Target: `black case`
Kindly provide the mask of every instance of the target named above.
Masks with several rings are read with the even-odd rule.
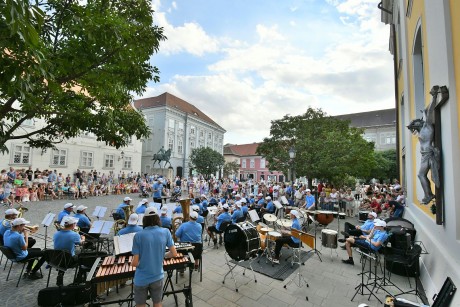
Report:
[[[90,302],[91,297],[96,299],[96,288],[94,285],[92,291],[89,291],[91,287],[84,285],[68,285],[70,286],[55,287],[51,287],[45,288],[40,290],[38,294],[38,306],[55,306],[60,305],[68,306],[81,305]]]

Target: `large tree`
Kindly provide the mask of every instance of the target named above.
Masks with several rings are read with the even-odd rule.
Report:
[[[151,55],[158,51],[160,41],[164,40],[163,30],[153,24],[153,13],[150,0],[91,0],[85,1],[65,0],[32,1],[26,0],[0,1],[0,41],[1,45],[0,70],[0,150],[6,151],[5,141],[22,138],[33,147],[48,148],[65,139],[79,135],[83,131],[92,132],[98,139],[118,148],[127,145],[130,136],[145,137],[150,133],[142,115],[130,105],[133,93],[142,94],[149,80],[159,81],[159,70],[149,63]],[[44,121],[44,127],[28,131],[22,129],[21,124],[30,119]]]
[[[380,182],[384,182],[391,183],[393,179],[398,179],[397,158],[397,154],[395,148],[390,150],[382,151],[378,151],[374,153],[376,162],[375,166],[372,171],[370,175],[369,179],[375,178],[380,180]]]
[[[196,148],[192,150],[190,157],[191,165],[192,169],[196,170],[199,173],[207,178],[211,175],[221,170],[225,162],[223,155],[212,149],[208,147],[203,147],[201,148]]]
[[[333,182],[341,182],[344,176],[367,177],[374,165],[374,159],[373,152],[374,144],[366,141],[362,138],[363,130],[349,126],[349,121],[340,120],[329,116],[320,109],[314,109],[310,107],[305,114],[297,116],[284,116],[282,119],[271,121],[270,137],[265,138],[258,148],[257,152],[266,158],[268,162],[269,169],[286,172],[291,166],[289,156],[289,148],[294,147],[296,151],[296,156],[293,162],[293,166],[297,176],[306,176],[309,180],[309,187],[313,178],[326,179]]]
[[[227,177],[231,175],[235,175],[239,171],[240,167],[240,164],[234,161],[233,161],[225,163],[223,169],[223,173],[225,177]]]

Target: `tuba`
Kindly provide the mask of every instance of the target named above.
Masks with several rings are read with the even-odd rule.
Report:
[[[128,223],[129,217],[133,212],[134,214],[133,205],[134,204],[130,204],[130,205],[123,207],[122,209],[125,215],[125,218],[116,220],[113,227],[114,233],[114,235],[117,235],[118,231],[124,228],[125,228]]]
[[[19,213],[17,216],[17,218],[21,218],[25,215],[23,214],[28,211],[28,208],[22,206],[22,204],[19,204],[21,205],[17,208],[15,209],[20,212]]]
[[[190,210],[191,198],[186,198],[184,199],[180,199],[179,202],[182,208],[182,216],[175,217],[172,221],[172,232],[174,240],[177,240],[176,236],[175,238],[175,233],[176,231],[180,226],[183,222],[189,221],[190,217]]]

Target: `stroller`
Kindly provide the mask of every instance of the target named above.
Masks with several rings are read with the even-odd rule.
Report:
[[[150,197],[150,195],[148,191],[147,190],[146,186],[142,185],[141,184],[140,191],[141,193],[139,195],[140,198],[143,198]]]
[[[178,186],[176,186],[173,191],[171,197],[171,201],[178,201],[176,200],[180,199],[181,195],[181,188]]]

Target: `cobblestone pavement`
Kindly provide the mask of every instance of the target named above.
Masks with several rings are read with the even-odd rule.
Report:
[[[228,271],[224,256],[225,248],[214,249],[205,242],[203,256],[203,281],[199,282],[199,274],[193,274],[192,281],[193,302],[194,306],[213,306],[217,307],[232,306],[324,306],[328,307],[343,306],[357,306],[362,303],[366,303],[370,306],[382,306],[373,296],[368,302],[368,296],[358,294],[352,303],[351,299],[355,293],[355,287],[360,284],[362,278],[358,275],[361,270],[358,254],[354,254],[355,262],[354,266],[342,264],[341,259],[346,259],[346,253],[339,248],[335,250],[320,247],[321,243],[318,239],[318,248],[322,253],[322,263],[315,254],[300,269],[301,273],[308,281],[309,287],[299,287],[292,282],[285,290],[284,286],[290,278],[284,281],[278,281],[256,272],[257,284],[252,278],[252,274],[242,275],[243,270],[240,266],[234,270],[239,292],[235,291],[233,280],[227,278],[226,283],[222,283],[224,276]],[[42,267],[45,278],[38,280],[21,280],[18,288],[15,287],[22,266],[14,263],[9,280],[5,282],[8,270],[0,266],[0,306],[37,306],[37,296],[40,289],[45,288],[48,270]],[[88,207],[87,212],[89,216],[98,204],[109,208],[108,212],[122,202],[124,195],[107,196],[93,197],[81,200],[60,200],[29,203],[25,205],[30,210],[24,215],[33,225],[40,224],[47,212],[59,213],[65,203],[71,202],[75,205],[83,204]],[[127,297],[130,292],[130,286],[120,289],[118,295],[114,290],[104,299],[111,300]],[[392,281],[404,289],[408,289],[408,279],[397,275],[392,275]],[[164,299],[163,306],[175,306],[174,298],[170,296]],[[72,280],[74,271],[66,273],[64,283],[69,284]],[[179,288],[187,282],[188,274],[184,277],[180,277],[177,284]],[[52,271],[49,285],[54,287],[57,273]],[[37,238],[36,247],[44,248],[44,241]],[[381,289],[376,295],[384,302],[385,294]],[[49,227],[47,236],[52,237],[55,231],[54,227]],[[337,219],[329,225],[329,229],[337,229]],[[183,295],[179,295],[179,306],[185,306]],[[131,194],[135,205],[140,199],[137,194]],[[44,228],[40,226],[39,234],[43,236],[45,232]],[[353,223],[357,223],[356,218],[346,218]],[[386,288],[391,293],[395,293],[396,288]],[[343,228],[344,220],[340,220],[340,228]],[[416,300],[415,296],[406,296],[411,300]],[[48,242],[47,247],[52,248],[52,242]],[[3,258],[2,266],[6,263]],[[1,210],[2,217],[5,210]],[[318,232],[318,238],[322,235]]]

